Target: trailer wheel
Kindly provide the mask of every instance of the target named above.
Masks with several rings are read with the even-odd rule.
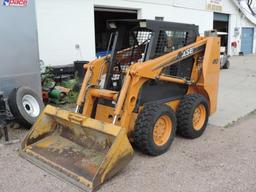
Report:
[[[26,128],[30,128],[35,122],[38,117],[42,111],[44,107],[44,106],[43,102],[38,94],[31,89],[27,87],[20,87],[14,89],[9,96],[8,101],[11,113],[13,114],[18,123],[19,123]]]
[[[160,155],[164,153],[168,150],[174,139],[176,130],[176,119],[175,114],[169,106],[161,104],[151,104],[145,106],[142,111],[138,116],[137,121],[136,119],[135,127],[133,135],[135,147],[137,147],[140,151],[144,153],[152,156],[156,156]]]
[[[199,94],[189,94],[191,95],[187,95],[182,99],[177,111],[177,123],[178,121],[177,129],[177,133],[182,136],[186,138],[193,139],[197,138],[201,136],[205,130],[208,123],[209,114],[209,110],[208,103],[205,97]]]

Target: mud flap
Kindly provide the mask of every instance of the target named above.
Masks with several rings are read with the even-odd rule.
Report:
[[[68,181],[79,187],[88,191],[93,191],[99,187],[104,182],[109,179],[126,166],[131,160],[133,156],[133,149],[127,137],[125,129],[115,125],[102,122],[77,114],[73,113],[50,106],[47,106],[22,143],[20,151],[21,156],[53,174],[60,177],[66,181]]]

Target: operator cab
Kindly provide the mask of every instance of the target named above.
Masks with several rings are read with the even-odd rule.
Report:
[[[119,91],[121,87],[126,69],[131,65],[138,62],[143,62],[163,55],[195,42],[198,35],[199,35],[198,26],[189,24],[184,24],[151,20],[111,20],[107,22],[107,26],[111,33],[107,52],[112,53],[108,56],[109,66],[108,73],[104,88]],[[174,73],[171,75],[178,75],[179,69],[173,65],[171,71],[169,68],[169,73]],[[191,66],[190,69],[186,73],[191,73]]]
[[[134,63],[143,62],[156,58],[181,48],[187,45],[194,43],[199,35],[198,26],[190,24],[185,24],[151,20],[111,20],[107,22],[107,26],[111,33],[107,52],[111,53],[106,56],[108,64],[108,70],[107,74],[103,76],[101,87],[109,90],[120,91],[122,87],[124,80],[127,68]],[[166,99],[173,99],[185,94],[187,91],[187,86],[153,80],[146,83],[141,89],[138,106],[149,102]],[[185,78],[190,81],[194,60],[193,56],[164,69],[163,74]],[[113,107],[114,103],[108,100],[100,99],[99,103]]]

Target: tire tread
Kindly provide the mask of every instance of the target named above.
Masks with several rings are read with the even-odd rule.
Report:
[[[176,132],[176,119],[174,113],[171,108],[170,108],[166,105],[155,103],[154,103],[144,107],[141,113],[139,114],[135,124],[135,128],[133,133],[134,143],[137,148],[142,152],[149,155],[154,156],[160,155],[161,154],[167,151],[172,142],[171,140],[169,145],[162,150],[158,151],[153,147],[151,142],[149,136],[151,130],[150,127],[154,127],[155,121],[154,121],[156,114],[160,111],[167,111],[169,116],[173,113],[173,116],[171,116],[175,118],[171,120],[175,122],[173,126],[174,130],[172,131]]]
[[[207,126],[208,120],[208,103],[204,96],[203,96],[199,94],[190,94],[185,96],[184,96],[182,100],[181,101],[176,114],[177,118],[178,125],[177,126],[177,130],[178,134],[186,138],[188,138],[193,139],[198,137],[201,136],[204,131],[205,127]],[[194,109],[195,105],[198,101],[199,101],[203,102],[206,106],[207,113],[206,120],[204,127],[199,131],[194,130],[193,127],[191,120],[191,113],[193,113],[192,109]]]

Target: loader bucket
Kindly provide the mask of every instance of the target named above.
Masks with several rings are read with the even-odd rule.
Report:
[[[81,115],[56,108],[51,106],[47,106],[42,114],[32,128],[29,134],[27,135],[22,143],[20,151],[21,156],[40,167],[61,178],[87,191],[94,191],[104,182],[112,177],[129,163],[133,156],[133,149],[127,137],[125,129],[114,125],[98,121]]]

